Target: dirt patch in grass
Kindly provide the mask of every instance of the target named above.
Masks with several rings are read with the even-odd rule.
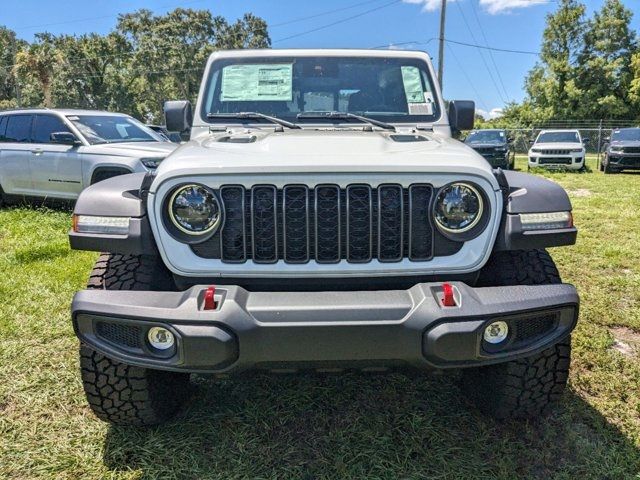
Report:
[[[609,329],[614,338],[614,342],[612,348],[617,351],[626,356],[636,356],[640,351],[640,334],[629,328],[621,326],[617,326]]]

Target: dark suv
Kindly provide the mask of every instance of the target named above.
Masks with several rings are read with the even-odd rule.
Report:
[[[640,128],[625,128],[621,129],[614,129],[611,136],[608,140],[603,157],[600,164],[600,170],[606,174],[619,172],[626,169],[640,170]]]
[[[510,144],[512,140],[507,134],[507,130],[491,129],[485,130],[475,130],[470,132],[466,137],[464,142],[480,154],[495,168],[499,167],[508,170],[514,169],[515,156],[515,152]]]

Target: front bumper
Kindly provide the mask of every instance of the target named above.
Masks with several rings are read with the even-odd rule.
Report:
[[[576,153],[569,155],[551,155],[529,152],[528,163],[530,168],[536,168],[561,169],[574,170],[578,170],[584,167],[585,163],[585,154],[576,152]]]
[[[425,369],[440,369],[497,363],[536,353],[568,335],[577,321],[579,300],[575,287],[566,284],[554,285],[472,288],[461,282],[452,282],[457,306],[445,307],[442,303],[442,283],[422,283],[407,290],[344,292],[251,292],[236,286],[219,287],[216,291],[216,309],[204,310],[206,286],[196,286],[184,292],[151,292],[84,290],[75,295],[72,306],[73,327],[81,341],[110,357],[128,364],[164,370],[196,372],[227,373],[253,369],[277,371],[303,369],[328,370],[349,368],[368,369],[409,366]],[[163,326],[172,332],[176,339],[175,349],[164,352],[154,351],[146,341],[147,330],[153,326]],[[504,345],[492,346],[482,339],[485,327],[497,319],[507,321],[511,331]]]
[[[610,167],[623,170],[624,169],[633,169],[635,170],[640,169],[640,153],[631,154],[619,153],[608,153],[608,159]]]

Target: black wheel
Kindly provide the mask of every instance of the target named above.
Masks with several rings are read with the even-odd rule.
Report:
[[[552,403],[560,397],[566,386],[570,362],[570,337],[567,337],[542,352],[532,356],[500,364],[463,370],[462,379],[462,389],[481,411],[498,419],[513,418],[532,418],[544,413]],[[494,253],[487,265],[483,268],[477,286],[541,285],[561,283],[560,275],[550,255],[544,250],[533,250],[529,251],[511,251]]]
[[[188,398],[189,375],[185,373],[166,372],[128,365],[112,359],[96,351],[89,346],[81,344],[80,353],[81,377],[89,405],[98,418],[115,424],[140,426],[161,423],[172,417]],[[110,254],[102,254],[97,261],[90,276],[88,284],[89,289],[156,291],[175,290],[171,276],[158,257],[148,256],[130,256]]]

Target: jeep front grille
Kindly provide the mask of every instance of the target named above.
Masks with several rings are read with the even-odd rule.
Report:
[[[225,212],[224,223],[220,231],[206,241],[191,247],[195,254],[204,258],[219,259],[226,263],[243,263],[250,260],[256,263],[274,263],[280,260],[290,263],[336,263],[343,260],[353,263],[363,263],[376,259],[382,262],[399,262],[406,258],[415,261],[427,261],[434,257],[434,230],[431,220],[431,204],[434,188],[428,184],[415,184],[406,189],[397,184],[385,184],[374,188],[364,184],[356,184],[343,188],[334,184],[323,184],[312,188],[302,185],[288,185],[280,189],[272,185],[258,185],[248,188],[237,185],[224,186],[217,190]],[[444,240],[447,254],[455,253],[462,245]]]

